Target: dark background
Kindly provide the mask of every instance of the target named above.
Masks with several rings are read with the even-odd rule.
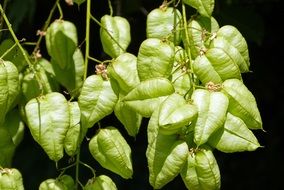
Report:
[[[283,94],[283,76],[282,63],[284,51],[283,46],[283,28],[284,10],[280,0],[217,0],[213,16],[215,17],[221,26],[227,24],[236,26],[246,39],[248,43],[251,63],[251,73],[243,75],[244,82],[256,98],[263,121],[264,131],[253,131],[264,148],[260,148],[253,152],[227,154],[215,151],[215,155],[220,168],[222,183],[222,189],[227,190],[243,189],[248,190],[262,189],[277,190],[283,189],[283,173],[284,169],[283,144],[283,121],[284,117]],[[39,183],[47,178],[55,178],[59,173],[56,169],[54,164],[32,138],[28,130],[26,130],[24,140],[17,149],[12,166],[19,169],[22,173],[26,189],[31,190],[38,189]],[[132,180],[124,180],[117,175],[101,168],[91,156],[87,148],[87,141],[83,142],[81,160],[96,169],[97,175],[104,174],[109,175],[115,182],[119,189],[132,189],[141,190],[152,189],[148,182],[148,169],[145,155],[146,147],[146,129],[147,121],[146,118],[136,139],[126,137],[132,148],[133,153],[134,175]],[[37,40],[36,31],[42,27],[55,0],[10,0],[7,8],[7,12],[19,39],[24,38],[31,42]],[[131,25],[132,42],[127,51],[136,54],[140,44],[145,38],[145,31],[146,13],[159,6],[163,0],[114,0],[113,5],[115,15],[120,15],[127,18]],[[69,20],[75,23],[78,29],[79,41],[83,43],[85,32],[85,5],[68,7],[62,0],[62,6],[65,20]],[[92,22],[91,33],[91,56],[103,60],[108,58],[102,51],[98,32],[99,26]],[[103,15],[109,13],[107,0],[92,1],[92,14],[98,19]],[[127,136],[121,124],[111,115],[102,121],[102,126],[113,125],[119,128],[123,135]],[[175,180],[166,185],[163,189],[186,189],[179,175]],[[80,180],[85,184],[88,178],[92,177],[91,172],[82,166],[80,173]],[[68,157],[59,162],[60,168],[68,165]],[[89,75],[94,73],[94,63],[90,62]],[[43,56],[49,58],[42,43],[41,50]],[[95,132],[95,127],[87,133],[90,138]],[[75,171],[71,169],[66,172],[73,175]],[[189,14],[195,13],[193,9],[189,9]],[[57,11],[53,19],[58,18]]]

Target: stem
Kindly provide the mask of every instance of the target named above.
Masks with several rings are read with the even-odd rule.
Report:
[[[76,180],[75,185],[75,189],[78,189],[79,175],[79,171],[80,157],[80,147],[78,147],[78,154],[76,156],[76,164],[75,162],[76,167],[75,180],[76,178],[75,182]]]
[[[191,74],[190,78],[192,83],[194,84],[194,73],[192,65],[192,61],[191,54],[189,46],[190,42],[189,40],[189,36],[187,28],[188,23],[187,25],[186,11],[184,3],[182,1],[182,9],[183,25],[185,32],[186,39],[186,43],[187,45],[185,46],[186,52],[188,56],[189,60],[189,66],[192,74]],[[195,90],[195,86],[193,84],[193,91]]]
[[[85,67],[84,74],[84,81],[87,77],[88,65],[89,54],[90,42],[89,43],[90,39],[90,28],[91,12],[91,0],[87,0],[86,18],[86,32],[85,41],[86,45],[85,50],[85,58],[84,63]]]
[[[1,40],[1,36],[2,36],[1,32],[3,27],[4,20],[3,17],[0,17],[0,42]],[[3,11],[5,12],[8,2],[8,0],[4,0],[3,7]]]
[[[59,12],[60,14],[59,20],[60,18],[60,21],[63,17],[63,12],[60,5],[59,0],[56,4]]]
[[[95,178],[95,175],[96,177],[95,170],[94,169],[87,164],[86,164],[82,162],[79,163],[81,164],[91,170],[91,171]]]
[[[108,3],[110,11],[110,16],[113,16],[113,9],[111,3],[111,2],[112,1],[108,0]]]
[[[20,50],[22,54],[23,55],[25,60],[28,64],[28,65],[35,74],[35,76],[37,80],[40,87],[41,91],[43,90],[47,92],[48,90],[46,86],[42,81],[40,77],[36,72],[27,54],[24,49],[21,45],[13,30],[11,25],[7,17],[6,16],[2,7],[0,3],[0,11],[11,35],[13,38],[16,44]]]
[[[46,31],[50,23],[55,10],[57,8],[57,4],[58,4],[60,0],[56,0],[56,1],[53,6],[46,21],[45,22],[44,27],[43,25],[42,31]],[[43,35],[39,35],[41,36],[39,37],[37,43],[36,41],[36,45],[33,51],[33,53],[36,53],[38,50],[41,42],[43,38]]]
[[[93,61],[98,63],[103,64],[103,62],[97,59],[90,56],[88,58]]]

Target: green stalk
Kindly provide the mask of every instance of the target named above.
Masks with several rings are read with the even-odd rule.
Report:
[[[192,65],[192,61],[191,54],[189,46],[190,42],[189,40],[189,36],[187,28],[187,25],[186,10],[184,3],[182,1],[182,7],[183,27],[184,27],[186,40],[187,46],[185,47],[187,55],[188,55],[189,61],[189,65],[191,72],[190,78],[192,83],[193,84],[195,83],[194,78],[194,73]],[[193,85],[193,87],[193,92],[195,89],[195,85]]]
[[[91,12],[91,0],[87,0],[86,18],[86,34],[85,39],[86,43],[85,52],[85,58],[84,63],[85,67],[84,74],[84,81],[87,77],[88,65],[89,54],[90,42],[89,43],[90,39],[90,28]]]

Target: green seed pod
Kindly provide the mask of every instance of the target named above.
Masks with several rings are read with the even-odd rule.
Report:
[[[132,90],[122,99],[126,104],[128,106],[144,117],[150,117],[152,113],[159,105],[165,98],[167,96],[173,93],[174,93],[174,88],[170,81],[168,79],[162,78],[153,78],[142,82],[138,85]]]
[[[69,109],[68,102],[62,94],[55,92],[42,96],[38,97],[31,100],[26,104],[25,109],[27,120],[27,124],[35,141],[38,142],[48,155],[50,159],[56,161],[60,160],[63,156],[64,140],[70,124]]]
[[[129,53],[124,53],[119,56],[107,67],[107,71],[111,78],[115,79],[118,84],[120,88],[123,92],[127,93],[140,83],[137,70],[137,58],[133,55]]]
[[[246,62],[247,66],[248,69],[250,65],[249,59],[249,55],[248,48],[245,38],[242,35],[238,30],[238,29],[233,26],[229,25],[225,25],[218,30],[216,34],[217,37],[221,37],[227,40],[229,44],[230,44],[236,48],[243,57]]]
[[[0,59],[0,111],[0,123],[1,125],[4,121],[6,113],[11,109],[11,107],[19,92],[19,76],[17,68],[13,63],[8,61],[4,61]]]
[[[97,122],[106,116],[110,114],[111,114],[118,99],[118,98],[111,86],[110,81],[106,81],[99,75],[92,75],[87,78],[84,83],[80,96],[78,97],[78,101],[81,112],[81,117],[82,127],[85,128],[89,128],[91,127]]]
[[[189,44],[186,40],[186,36],[183,37],[183,42],[185,45],[185,47],[189,47],[190,49],[191,55],[194,60],[197,56],[198,56],[203,54],[207,49],[208,47],[207,42],[210,41],[210,35],[208,34],[213,34],[217,32],[219,28],[218,22],[212,17],[210,18],[205,17],[201,16],[196,16],[198,17],[194,17],[189,21],[187,29],[188,30]]]
[[[225,121],[226,117],[227,110],[229,103],[229,101],[226,95],[221,92],[210,92],[206,90],[200,89],[198,89],[193,92],[192,97],[193,103],[197,106],[198,112],[198,118],[197,118],[194,130],[194,141],[198,146],[203,144],[207,142],[208,138],[217,130],[222,127]]]
[[[174,47],[171,43],[162,41],[162,40],[155,38],[151,38],[144,40],[140,46],[137,59],[137,68],[139,77],[141,81],[145,81],[145,80],[158,77],[162,77],[166,78],[170,77],[173,66],[174,60],[175,50],[174,52]]]
[[[214,147],[223,152],[228,153],[236,152],[249,151],[253,151],[260,147],[258,141],[254,135],[247,127],[245,123],[239,118],[229,113],[227,114],[227,118],[226,120],[223,128],[221,128],[212,135],[209,140],[209,144]]]
[[[52,59],[54,59],[58,65],[61,69],[69,68],[70,64],[72,64],[72,57],[77,47],[78,42],[76,26],[71,22],[62,20],[55,20],[47,29],[45,38],[46,40],[46,47],[48,52]]]
[[[77,102],[68,102],[69,106],[70,120],[70,124],[64,140],[64,147],[65,151],[69,156],[73,156],[77,153],[77,149],[79,145],[80,129],[80,117],[81,115],[79,106]]]
[[[229,104],[228,111],[232,114],[242,119],[245,123],[249,129],[262,129],[262,121],[257,105],[255,98],[253,95],[243,83],[243,82],[237,79],[229,79],[231,80],[226,80],[223,84],[223,90],[228,96],[229,100]]]
[[[80,49],[78,47],[73,54],[71,56],[72,60],[71,61],[68,68],[63,69],[60,67],[55,59],[51,59],[51,63],[52,67],[46,68],[49,66],[45,66],[45,67],[48,71],[49,72],[55,76],[56,80],[63,86],[64,86],[73,97],[77,97],[79,95],[81,88],[83,84],[84,66],[84,58],[82,53]],[[50,64],[46,64],[44,65],[48,65]]]
[[[111,178],[105,175],[100,175],[100,176],[93,178],[89,180],[84,188],[84,190],[117,190],[117,188],[114,182],[113,182]]]
[[[174,93],[166,98],[166,100],[160,105],[159,112],[159,124],[161,133],[169,135],[178,133],[181,128],[182,127],[188,125],[196,118],[197,114],[197,110],[196,106],[188,103],[186,101],[182,96]]]
[[[240,53],[237,48],[236,48],[228,42],[225,38],[221,37],[216,37],[216,38],[212,40],[210,47],[213,48],[213,47],[222,49],[224,52],[230,56],[237,66],[238,64],[239,70],[240,68],[241,73],[248,72],[249,70],[249,65],[247,65],[247,63],[244,58]]]
[[[126,130],[129,135],[134,137],[138,134],[139,130],[142,120],[142,116],[134,111],[129,107],[127,106],[125,102],[124,102],[120,100],[124,97],[120,94],[120,97],[114,108],[114,113],[115,115],[121,123],[122,123]]]
[[[234,61],[230,55],[226,53],[223,49],[217,48],[213,47],[215,48],[210,48],[204,55],[200,56],[197,57],[193,63],[193,69],[196,75],[204,85],[209,82],[217,83],[220,83],[225,80],[228,79],[234,78],[241,79],[241,73],[239,67]]]
[[[148,163],[149,173],[150,174],[149,179],[150,183],[154,189],[161,189],[165,185],[174,179],[180,172],[187,158],[188,147],[185,141],[178,140],[177,135],[164,135],[160,133],[159,129],[158,120],[158,115],[160,111],[156,110],[151,117],[148,127],[148,145],[146,154]]]
[[[215,0],[183,0],[184,3],[194,8],[203,16],[208,17],[210,18],[214,9]]]
[[[181,26],[182,18],[181,14],[178,9],[175,9],[171,7],[165,7],[161,6],[160,8],[157,8],[151,11],[147,16],[146,26],[146,30],[147,38],[155,38],[164,39],[166,38],[178,45],[180,43],[181,39]]]
[[[118,16],[113,17],[109,15],[104,15],[101,19],[100,37],[102,44],[104,52],[113,58],[115,58],[125,52],[131,40],[130,30],[130,26],[129,22],[125,18]]]
[[[3,190],[24,190],[23,182],[21,173],[16,169],[14,168],[1,168],[0,166],[0,189]]]
[[[27,69],[23,78],[22,85],[22,91],[26,101],[28,101],[33,98],[35,98],[41,95],[42,94],[42,90],[45,90],[44,94],[45,93],[50,93],[54,91],[58,91],[59,89],[59,85],[56,80],[55,82],[54,76],[47,72],[45,70],[41,65],[44,64],[49,64],[47,60],[41,58],[36,66],[36,73],[35,73],[29,69]],[[37,82],[36,74],[40,78],[41,84],[41,85],[45,85],[46,89],[41,89],[38,80]]]
[[[106,127],[108,128],[100,129],[99,131],[91,140],[89,143],[89,149],[93,157],[99,162],[101,166],[117,174],[126,179],[132,178],[133,173],[131,157],[131,150],[129,146],[123,137],[117,129],[113,127]]]
[[[191,190],[216,190],[220,189],[220,173],[218,165],[214,156],[211,150],[206,148],[207,149],[202,149],[197,150],[193,152],[188,153],[187,161],[183,168],[181,172],[181,176],[187,188]]]
[[[63,174],[65,175],[60,176],[58,180],[64,184],[67,188],[69,190],[75,190],[75,184],[73,178],[69,175]]]
[[[56,179],[48,179],[42,182],[41,183],[39,187],[39,190],[69,190],[65,184],[60,181]]]

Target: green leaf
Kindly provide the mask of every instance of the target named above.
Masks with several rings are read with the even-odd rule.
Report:
[[[184,46],[190,48],[190,51],[193,59],[194,59],[198,56],[203,54],[207,50],[208,46],[207,42],[209,41],[210,43],[210,35],[207,34],[213,34],[218,31],[219,27],[218,23],[213,17],[209,18],[201,16],[196,16],[198,17],[191,17],[193,18],[189,21],[187,29],[188,29],[189,45],[184,35],[183,40]]]
[[[6,113],[11,109],[11,107],[19,92],[19,76],[18,71],[16,67],[12,62],[8,61],[4,61],[0,59],[0,111],[0,123],[1,125],[4,121]]]
[[[81,115],[79,106],[77,102],[68,102],[69,107],[70,119],[70,123],[69,128],[66,134],[64,141],[64,147],[65,151],[69,156],[73,156],[77,153],[77,149],[79,144],[80,130],[81,129],[80,122],[80,117]]]
[[[158,115],[159,111],[157,109],[153,114],[149,122],[148,129],[148,145],[146,154],[147,158],[150,176],[149,177],[149,181],[154,189],[159,189],[171,181],[178,175],[182,168],[186,160],[187,156],[188,148],[186,142],[177,139],[177,135],[164,135],[160,133],[158,123]]]
[[[149,38],[168,39],[176,44],[179,44],[181,40],[181,26],[182,18],[181,14],[178,9],[175,9],[171,7],[162,7],[154,9],[147,15],[146,28],[146,30],[147,38]]]
[[[59,67],[57,62],[55,59],[51,59],[51,61],[52,69],[48,64],[44,64],[46,65],[45,67],[47,71],[54,75],[57,81],[67,89],[72,96],[76,97],[78,96],[80,91],[83,84],[84,66],[84,58],[80,49],[78,47],[73,54],[71,62],[69,63],[69,67],[63,69]]]
[[[23,139],[24,135],[24,129],[25,127],[23,122],[20,117],[20,114],[18,109],[14,109],[10,111],[9,111],[6,116],[5,121],[2,126],[1,124],[0,127],[6,129],[9,133],[10,134],[9,137],[12,137],[12,140],[16,147],[17,146],[18,146]]]
[[[122,90],[123,91],[127,93],[140,83],[137,70],[137,58],[133,55],[129,53],[123,53],[114,60],[107,68],[108,73],[110,77],[116,80],[119,86]]]
[[[242,73],[244,72],[248,72],[249,70],[249,65],[247,65],[247,63],[244,58],[236,48],[228,42],[225,38],[221,37],[217,37],[211,42],[211,46],[213,49],[213,47],[222,49],[228,55],[229,55],[235,64],[238,65],[239,68]]]
[[[2,58],[3,60],[10,61],[16,66],[19,72],[20,72],[24,69],[27,64],[27,63],[23,55],[18,47],[19,46],[16,46],[7,54]],[[13,40],[11,39],[5,39],[0,45],[0,56],[1,56],[9,49],[15,44]],[[27,53],[26,50],[25,52]]]
[[[118,16],[113,17],[109,15],[104,15],[101,19],[100,37],[102,44],[104,52],[113,58],[115,58],[125,52],[131,40],[130,30],[130,26],[129,22],[125,18]]]
[[[124,97],[120,94],[120,97],[114,108],[114,113],[118,120],[122,123],[126,130],[129,135],[134,137],[138,134],[139,130],[142,120],[142,116],[134,111],[126,105],[126,103],[120,100]]]
[[[95,177],[89,180],[84,188],[84,190],[117,190],[117,188],[115,184],[110,177],[109,177],[105,175],[101,175],[96,177]]]
[[[217,130],[222,127],[225,121],[226,117],[227,110],[229,103],[229,101],[225,94],[221,92],[210,92],[206,90],[200,89],[198,89],[193,92],[192,96],[193,104],[197,105],[198,111],[198,117],[196,121],[194,132],[194,141],[197,145],[198,146],[203,144],[207,142],[208,138]]]
[[[215,1],[213,0],[183,0],[184,3],[194,8],[203,16],[208,17],[210,18],[214,9],[214,7]]]
[[[218,30],[216,34],[217,37],[221,37],[228,41],[228,43],[236,48],[243,57],[243,58],[245,61],[248,69],[250,65],[249,58],[248,47],[245,39],[242,35],[238,30],[238,29],[233,26],[229,25],[225,25]]]
[[[68,102],[62,94],[55,92],[42,96],[38,97],[31,100],[26,104],[25,109],[27,119],[27,123],[31,133],[35,141],[38,142],[48,155],[51,160],[56,161],[60,160],[63,156],[64,140],[70,124],[69,109]]]
[[[159,112],[159,124],[161,133],[164,134],[170,135],[171,134],[175,134],[183,127],[190,124],[196,117],[197,115],[197,109],[194,105],[187,103],[185,99],[180,95],[174,93],[166,98],[164,102],[160,105]]]
[[[174,93],[174,88],[170,81],[168,79],[162,78],[153,78],[142,82],[138,85],[123,98],[122,101],[125,101],[126,105],[140,114],[145,117],[150,117],[152,113],[159,105],[165,98],[167,96],[173,93]]]
[[[14,143],[13,142],[12,137],[8,130],[7,131],[6,127],[2,127],[0,126],[0,162],[0,166],[6,167],[7,167],[11,166],[13,157],[15,150],[16,147]],[[0,182],[0,186],[1,188],[1,184]],[[0,175],[1,177],[1,172]],[[1,170],[1,167],[0,168]]]
[[[101,166],[117,174],[126,179],[132,178],[133,172],[131,157],[131,150],[129,146],[123,137],[117,129],[113,127],[108,127],[103,129],[99,129],[98,133],[93,137],[89,143],[89,149],[93,157],[99,162]]]
[[[17,169],[13,168],[1,168],[0,166],[0,189],[3,190],[24,190],[24,188],[22,176],[20,172]]]
[[[141,81],[145,81],[145,80],[153,78],[160,77],[168,78],[171,74],[172,69],[173,67],[175,51],[174,50],[174,46],[169,42],[165,42],[159,39],[155,38],[150,38],[143,41],[140,46],[137,59],[137,68],[139,77]]]
[[[226,153],[238,152],[247,151],[253,151],[260,147],[258,141],[254,135],[247,127],[245,123],[239,118],[229,113],[227,114],[227,118],[226,120],[223,128],[221,128],[212,135],[209,140],[209,144],[214,147],[215,147],[219,150]]]
[[[111,114],[118,99],[118,98],[111,86],[110,81],[104,81],[104,79],[99,75],[91,75],[86,79],[82,88],[80,96],[78,97],[78,101],[81,112],[81,117],[82,127],[85,128],[89,128],[91,127],[97,122],[106,116],[110,114]]]
[[[46,47],[48,52],[51,57],[62,70],[68,68],[72,65],[72,57],[74,53],[77,48],[78,41],[77,36],[77,31],[76,27],[72,22],[61,20],[55,20],[47,29],[45,38],[46,40]]]
[[[211,150],[209,149],[204,149],[202,148],[188,154],[187,161],[182,170],[181,175],[182,178],[187,188],[191,190],[216,190],[220,189],[220,173],[218,165],[214,156]]]
[[[229,104],[228,111],[232,114],[240,118],[244,121],[248,128],[253,129],[262,129],[262,121],[257,105],[255,98],[253,95],[243,83],[243,82],[237,79],[229,79],[231,80],[226,80],[223,84],[223,91],[228,95],[229,99]]]

